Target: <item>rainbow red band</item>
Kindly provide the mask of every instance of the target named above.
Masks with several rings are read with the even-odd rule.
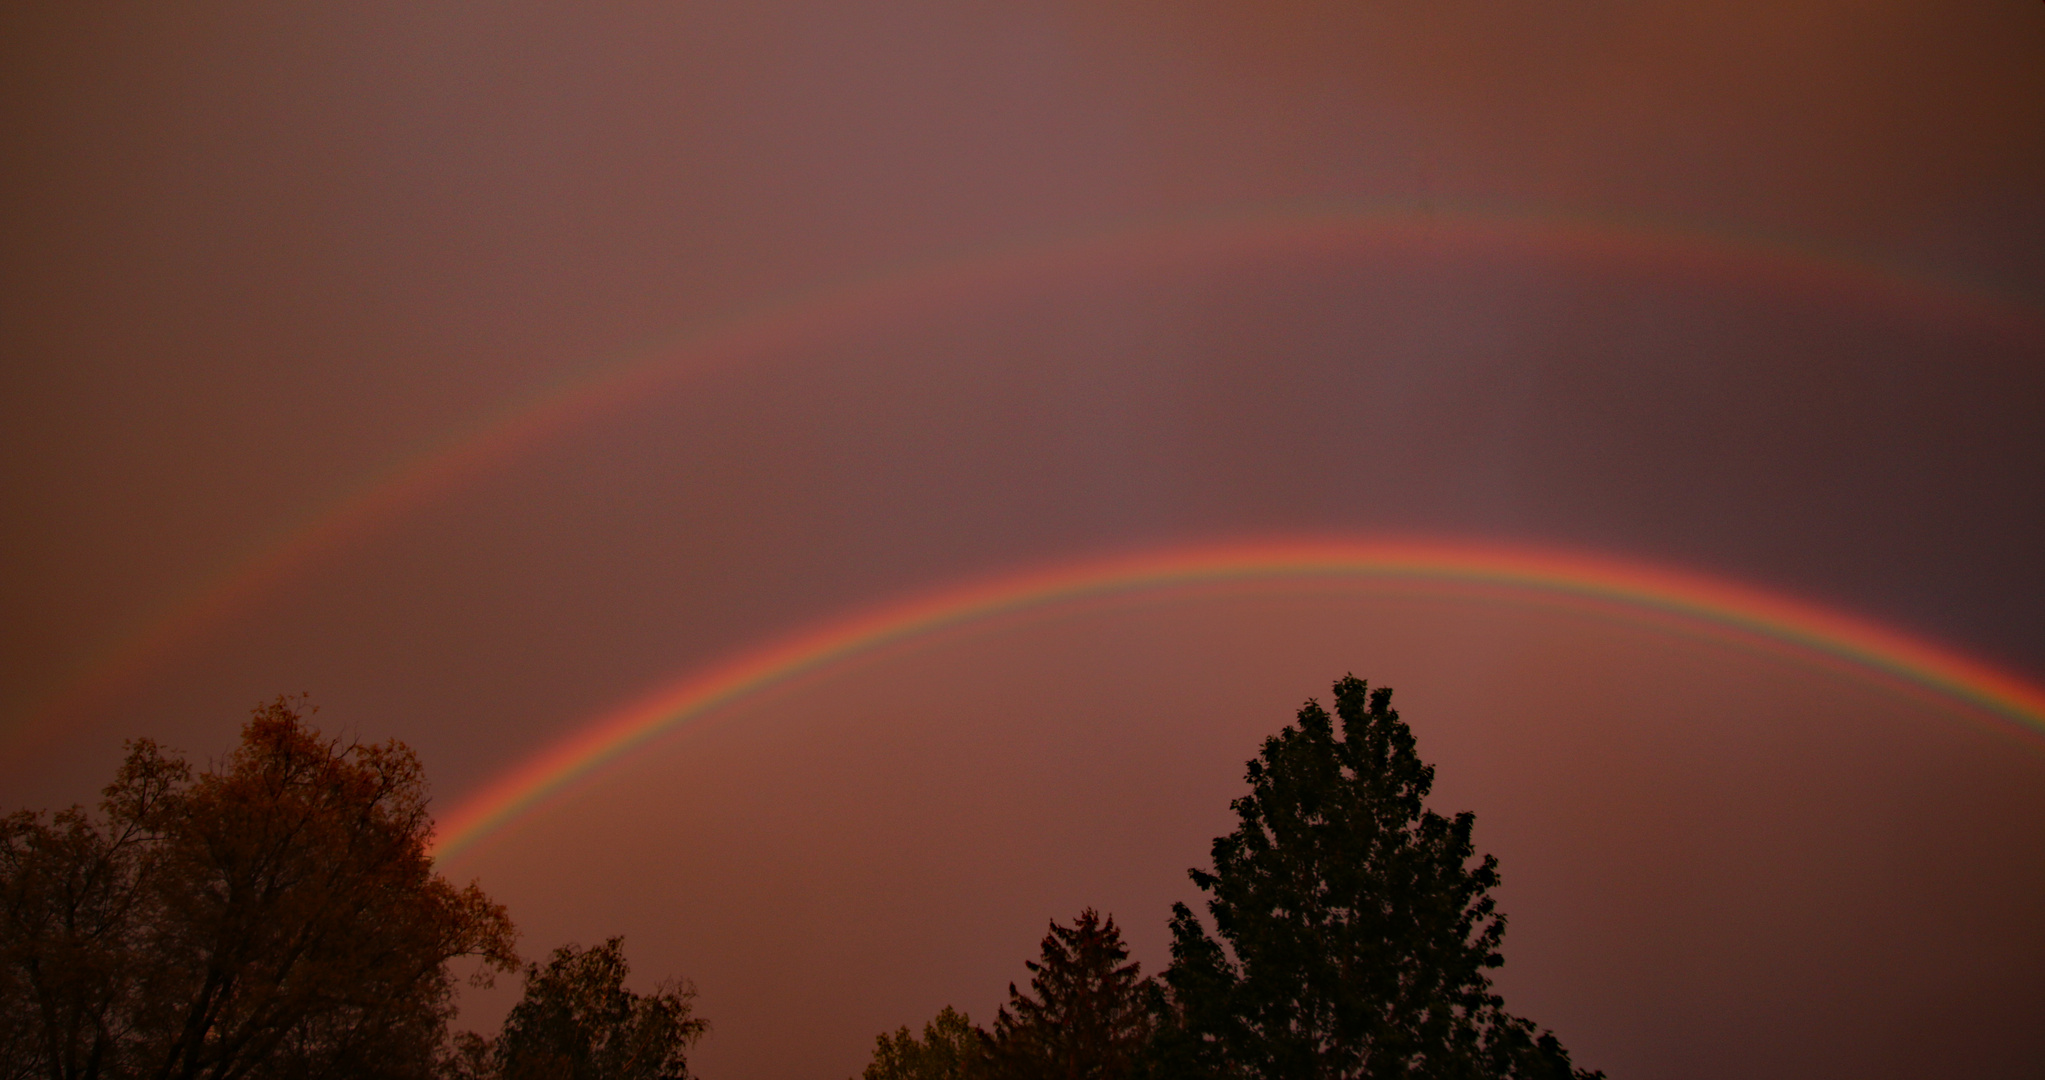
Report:
[[[2040,313],[2008,299],[1797,247],[1618,223],[1517,214],[1440,210],[1424,212],[1325,206],[1252,209],[1246,213],[1115,228],[1061,242],[1002,246],[783,298],[682,340],[604,365],[587,379],[552,389],[405,461],[229,566],[94,658],[22,722],[0,733],[17,745],[97,706],[279,581],[477,473],[500,467],[535,442],[632,404],[692,374],[740,363],[783,357],[891,322],[1096,276],[1107,279],[1263,258],[1305,258],[1392,251],[1464,254],[1518,250],[1652,267],[1790,293],[1836,294],[2045,342]]]
[[[1273,542],[1175,548],[998,576],[830,622],[675,680],[623,707],[579,725],[575,732],[497,777],[457,806],[442,824],[435,854],[444,859],[457,855],[627,752],[728,704],[822,668],[868,655],[889,645],[1011,614],[1109,596],[1230,583],[1377,582],[1470,590],[1497,598],[1578,604],[1685,623],[1788,649],[1959,702],[2034,739],[2045,736],[2045,689],[1918,637],[1834,610],[1733,582],[1602,556],[1499,545],[1404,541],[1396,542]]]

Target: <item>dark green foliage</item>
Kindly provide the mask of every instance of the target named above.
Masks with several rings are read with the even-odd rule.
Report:
[[[1294,1080],[1379,1077],[1428,1078],[1581,1078],[1557,1040],[1505,1012],[1487,973],[1498,965],[1505,924],[1488,892],[1499,883],[1495,858],[1474,859],[1471,814],[1445,818],[1424,808],[1434,771],[1416,755],[1413,734],[1390,707],[1390,689],[1372,690],[1351,675],[1333,686],[1340,731],[1320,705],[1310,700],[1246,767],[1251,792],[1232,803],[1240,825],[1213,844],[1213,872],[1191,871],[1194,882],[1207,893],[1216,937],[1186,905],[1175,905],[1171,968],[1164,974],[1173,999],[1157,1042],[1156,1069],[1162,1075]]]
[[[863,1071],[861,1080],[971,1080],[978,1077],[983,1049],[981,1033],[973,1026],[968,1016],[947,1005],[925,1026],[920,1040],[904,1025],[892,1035],[877,1035],[873,1059]]]
[[[1033,973],[1028,995],[1010,984],[1008,1005],[1002,1008],[987,1039],[987,1073],[991,1080],[1119,1080],[1140,1075],[1150,1039],[1154,983],[1140,977],[1139,965],[1128,961],[1128,951],[1111,916],[1105,919],[1087,908],[1068,929],[1053,922],[1041,945],[1040,959],[1026,964]]]
[[[686,1053],[708,1028],[705,1021],[692,1015],[694,990],[671,979],[643,996],[624,987],[629,968],[622,951],[622,939],[616,937],[585,951],[568,945],[555,949],[546,965],[534,964],[527,969],[523,997],[506,1018],[500,1036],[488,1042],[472,1035],[459,1039],[449,1072],[456,1077],[495,1080],[688,1080]]]

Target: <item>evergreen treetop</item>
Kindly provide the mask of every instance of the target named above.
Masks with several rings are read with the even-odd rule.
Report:
[[[1214,933],[1185,904],[1174,907],[1172,962],[1165,975],[1174,1005],[1158,1046],[1159,1069],[1167,1075],[1343,1080],[1377,1077],[1427,1078],[1580,1077],[1557,1040],[1505,1011],[1487,973],[1500,965],[1505,922],[1489,892],[1500,882],[1494,857],[1474,858],[1472,813],[1446,818],[1425,807],[1435,772],[1417,754],[1413,733],[1390,706],[1391,692],[1350,676],[1334,684],[1335,717],[1311,699],[1245,768],[1251,791],[1232,803],[1239,826],[1213,843],[1213,871],[1189,871],[1208,899]]]

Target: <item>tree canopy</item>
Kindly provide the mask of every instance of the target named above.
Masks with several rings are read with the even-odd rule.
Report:
[[[1555,1037],[1506,1012],[1487,972],[1500,965],[1505,922],[1489,892],[1500,882],[1494,857],[1474,858],[1471,813],[1444,818],[1425,807],[1435,772],[1417,755],[1413,733],[1390,706],[1391,692],[1349,676],[1334,684],[1336,720],[1312,700],[1245,767],[1249,793],[1233,801],[1238,827],[1213,843],[1213,871],[1191,870],[1192,881],[1206,893],[1213,931],[1183,903],[1173,907],[1171,965],[1164,975],[1174,1007],[1158,1052],[1161,1071],[1174,1075],[1331,1080],[1372,1077],[1581,1077]]]
[[[891,1034],[878,1035],[872,1059],[862,1072],[861,1080],[968,1080],[978,1077],[983,1050],[982,1034],[967,1015],[947,1005],[924,1027],[920,1040],[906,1025]]]
[[[993,1080],[1121,1080],[1141,1074],[1150,1039],[1154,984],[1140,976],[1139,964],[1128,961],[1128,951],[1111,916],[1104,919],[1089,907],[1068,928],[1053,921],[1040,947],[1040,959],[1025,962],[1032,975],[1028,994],[1009,984],[1009,1002],[1001,1008],[987,1038],[987,1075]]]
[[[686,1054],[709,1026],[693,1014],[694,988],[675,979],[664,982],[644,996],[624,987],[630,968],[624,957],[622,938],[615,937],[585,951],[572,945],[556,948],[545,965],[535,963],[526,968],[524,994],[505,1020],[500,1034],[492,1041],[469,1034],[458,1041],[450,1073],[461,1080],[689,1080]]]
[[[437,1067],[454,1002],[450,960],[469,955],[501,971],[516,965],[508,915],[473,885],[460,889],[433,872],[423,773],[415,756],[400,742],[364,745],[325,738],[307,723],[297,703],[281,698],[254,711],[237,747],[218,768],[199,772],[148,740],[135,741],[95,815],[77,807],[52,815],[23,811],[0,820],[0,1003],[7,1076],[73,1078],[428,1077]]]
[[[623,939],[560,948],[524,969],[524,993],[494,1037],[446,1034],[455,1009],[454,959],[475,958],[478,982],[518,967],[510,918],[474,884],[458,888],[433,870],[424,773],[403,743],[343,743],[312,728],[301,703],[282,698],[256,709],[227,759],[201,772],[149,740],[135,741],[97,808],[0,817],[0,1080],[256,1080],[335,1077],[408,1080],[690,1080],[688,1054],[707,1029],[688,984],[670,979],[644,994],[628,989]],[[1312,700],[1246,764],[1247,793],[1231,802],[1237,827],[1212,843],[1213,868],[1189,872],[1207,898],[1204,918],[1181,902],[1170,917],[1171,961],[1160,982],[1142,977],[1113,918],[1086,908],[1069,926],[1051,921],[1024,991],[1013,983],[989,1030],[947,1006],[914,1037],[906,1026],[879,1038],[862,1080],[1585,1080],[1555,1036],[1508,1012],[1492,985],[1506,925],[1490,893],[1500,883],[1495,858],[1475,855],[1472,814],[1443,817],[1426,806],[1434,778],[1390,695],[1349,676],[1334,684],[1334,715]]]
[[[1603,1074],[1577,1069],[1556,1036],[1505,1010],[1488,973],[1501,965],[1505,920],[1490,893],[1500,882],[1495,858],[1475,856],[1472,813],[1446,818],[1427,808],[1435,771],[1418,756],[1414,734],[1390,705],[1392,692],[1349,676],[1334,683],[1334,716],[1312,699],[1245,765],[1249,792],[1231,802],[1238,827],[1213,842],[1213,869],[1188,871],[1208,897],[1205,921],[1183,902],[1173,905],[1171,959],[1161,984],[1140,977],[1114,923],[1088,908],[1069,928],[1052,922],[1026,994],[1013,985],[991,1031],[978,1031],[983,1054],[957,1055],[969,1021],[948,1007],[917,1042],[905,1028],[881,1038],[863,1080],[1372,1080],[1601,1080]]]

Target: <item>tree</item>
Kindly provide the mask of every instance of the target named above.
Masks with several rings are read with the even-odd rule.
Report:
[[[1295,1080],[1380,1077],[1583,1077],[1553,1035],[1505,1012],[1487,973],[1500,964],[1505,923],[1489,893],[1499,882],[1495,858],[1473,862],[1473,814],[1444,818],[1423,806],[1435,774],[1416,754],[1413,734],[1390,707],[1391,691],[1348,676],[1333,686],[1341,731],[1313,700],[1246,765],[1250,793],[1231,803],[1240,824],[1213,844],[1213,872],[1189,871],[1195,884],[1212,895],[1207,905],[1217,939],[1184,903],[1174,906],[1172,962],[1165,975],[1172,1006],[1158,1044],[1158,1069],[1165,1074]]]
[[[1009,1003],[999,1011],[992,1032],[985,1038],[988,1073],[997,1080],[1119,1080],[1140,1075],[1151,1034],[1151,1004],[1156,991],[1151,980],[1141,978],[1139,965],[1131,961],[1112,917],[1103,919],[1089,907],[1067,928],[1052,921],[1038,960],[1027,962],[1034,997],[1009,986]]]
[[[474,885],[459,889],[433,872],[423,773],[413,753],[399,742],[365,745],[324,738],[306,723],[297,704],[282,698],[253,712],[239,746],[218,769],[199,773],[147,740],[134,742],[96,817],[77,807],[54,815],[20,812],[0,822],[0,897],[6,921],[0,943],[0,1041],[18,1075],[70,1078],[428,1077],[433,1073],[453,1006],[452,959],[480,956],[487,972],[515,967],[510,919]]]
[[[630,968],[623,955],[622,938],[614,937],[585,951],[570,945],[555,949],[546,965],[529,965],[522,999],[510,1012],[497,1039],[485,1040],[473,1035],[458,1040],[449,1072],[461,1080],[689,1080],[686,1053],[708,1028],[707,1022],[693,1015],[694,989],[676,979],[663,982],[645,996],[624,988]]]
[[[900,1027],[894,1034],[878,1034],[873,1058],[863,1071],[861,1080],[974,1080],[978,1077],[982,1049],[981,1034],[966,1015],[947,1005],[925,1026],[920,1040],[906,1026]]]
[[[4,927],[0,927],[0,1055],[0,1078],[117,1076],[135,1049],[142,938],[158,867],[166,805],[190,778],[184,763],[163,757],[152,743],[134,745],[116,781],[106,789],[100,820],[76,806],[50,817],[24,810],[0,820],[0,905],[4,905]]]

